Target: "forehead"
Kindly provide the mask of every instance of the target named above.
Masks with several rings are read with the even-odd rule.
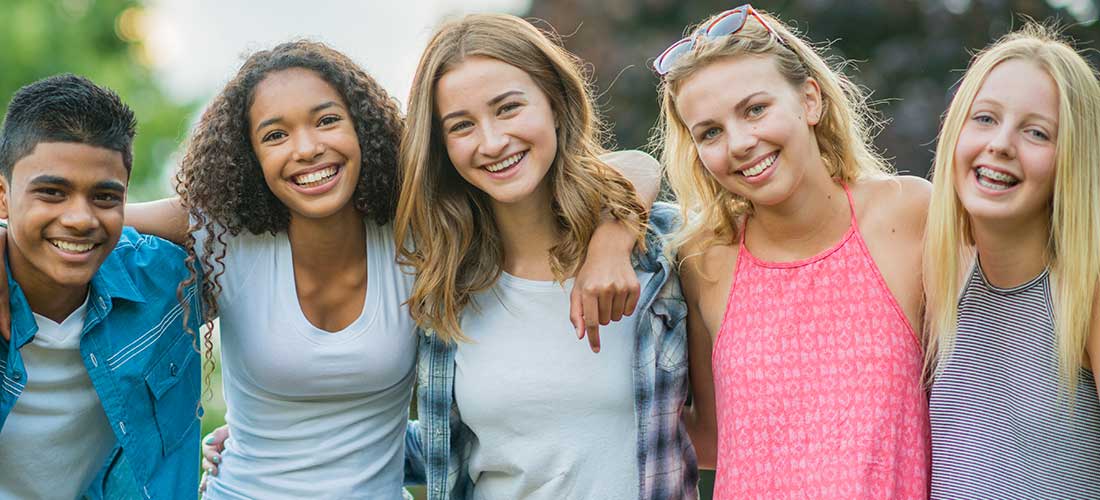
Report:
[[[302,68],[291,68],[268,73],[257,85],[253,92],[253,100],[249,113],[251,119],[275,115],[288,115],[298,111],[312,109],[317,103],[331,101],[347,106],[343,98],[335,88],[314,71]]]
[[[675,104],[683,120],[689,124],[698,121],[715,112],[725,113],[734,105],[746,97],[762,91],[772,93],[791,88],[790,84],[779,72],[774,58],[766,56],[745,55],[723,58],[707,64],[694,72],[681,82],[674,96]]]
[[[125,185],[128,178],[128,174],[123,159],[122,153],[109,149],[81,143],[57,142],[43,142],[36,145],[32,152],[15,163],[12,172],[12,184],[22,183],[41,175],[47,175],[67,179],[75,185],[94,184],[105,181],[115,181]]]
[[[470,56],[442,76],[436,84],[435,91],[436,110],[441,116],[457,109],[470,109],[474,107],[487,105],[488,101],[509,90],[519,90],[531,97],[545,97],[538,86],[527,72],[515,66],[492,58],[481,56]]]
[[[1040,115],[1050,120],[1057,121],[1059,109],[1059,94],[1057,85],[1051,76],[1037,64],[1031,61],[1016,58],[1004,61],[996,65],[987,75],[975,97],[974,104],[989,101],[1027,113]]]

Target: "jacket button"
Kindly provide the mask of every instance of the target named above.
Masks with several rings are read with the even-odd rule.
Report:
[[[22,372],[16,371],[13,373],[13,377],[15,381],[19,381],[21,380],[23,375]]]
[[[173,377],[177,376],[178,372],[178,366],[174,363],[170,363],[169,370],[170,375]]]

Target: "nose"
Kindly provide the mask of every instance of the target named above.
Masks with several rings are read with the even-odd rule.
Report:
[[[502,131],[499,127],[492,124],[487,124],[481,127],[481,139],[478,148],[478,152],[483,156],[490,158],[496,158],[503,154],[509,142],[508,135]]]
[[[750,127],[731,126],[727,128],[729,132],[727,135],[727,145],[728,151],[731,157],[741,159],[747,157],[759,142],[758,138]]]
[[[100,222],[90,201],[82,197],[73,197],[73,201],[66,206],[63,213],[58,219],[61,225],[77,234],[86,234],[96,229],[100,226]]]
[[[1013,158],[1015,154],[1014,135],[1015,131],[1006,124],[999,127],[995,130],[986,147],[988,153],[997,157],[1009,159]]]
[[[294,141],[294,160],[307,163],[311,162],[325,153],[326,147],[324,143],[317,135],[315,131],[308,129],[295,134]]]

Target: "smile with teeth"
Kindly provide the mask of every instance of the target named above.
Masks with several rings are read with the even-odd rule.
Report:
[[[295,184],[304,187],[312,187],[320,185],[329,180],[336,175],[338,168],[335,166],[331,166],[307,173],[295,176],[292,179]]]
[[[98,245],[94,243],[78,243],[60,240],[50,239],[49,242],[54,246],[64,251],[74,253],[85,253],[92,250]]]
[[[522,152],[511,156],[499,162],[484,166],[484,168],[490,172],[494,173],[499,172],[513,166],[521,160],[525,156],[526,152]]]
[[[983,187],[994,190],[1006,190],[1018,184],[1020,180],[1012,175],[985,167],[978,167],[975,169],[977,182]]]
[[[752,167],[740,171],[741,174],[746,177],[753,177],[759,175],[763,172],[775,162],[779,153],[775,153],[762,160]]]

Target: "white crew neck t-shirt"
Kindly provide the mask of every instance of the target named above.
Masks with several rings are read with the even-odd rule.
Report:
[[[568,317],[572,280],[560,283],[527,280],[503,273],[495,286],[475,296],[463,316],[462,329],[472,342],[458,343],[455,359],[455,398],[462,421],[475,435],[467,470],[474,482],[474,498],[490,500],[637,499],[638,493],[637,444],[633,374],[636,317],[628,317],[600,329],[601,352],[593,353],[587,340],[578,340]]]
[[[27,375],[27,383],[0,432],[0,499],[59,498],[76,498],[82,494],[102,468],[115,443],[114,435],[82,359],[79,348],[87,307],[87,300],[60,323],[34,313],[38,329],[33,340],[21,349]]]
[[[354,498],[387,499],[402,498],[404,437],[415,372],[416,339],[414,325],[403,302],[407,299],[413,279],[397,267],[391,227],[366,222],[368,283],[362,314],[341,332],[327,332],[312,325],[305,316],[297,299],[291,249],[287,233],[228,236],[221,295],[218,300],[221,327],[223,388],[228,409],[226,417],[230,430],[218,476],[209,482],[206,499],[341,499]]]

